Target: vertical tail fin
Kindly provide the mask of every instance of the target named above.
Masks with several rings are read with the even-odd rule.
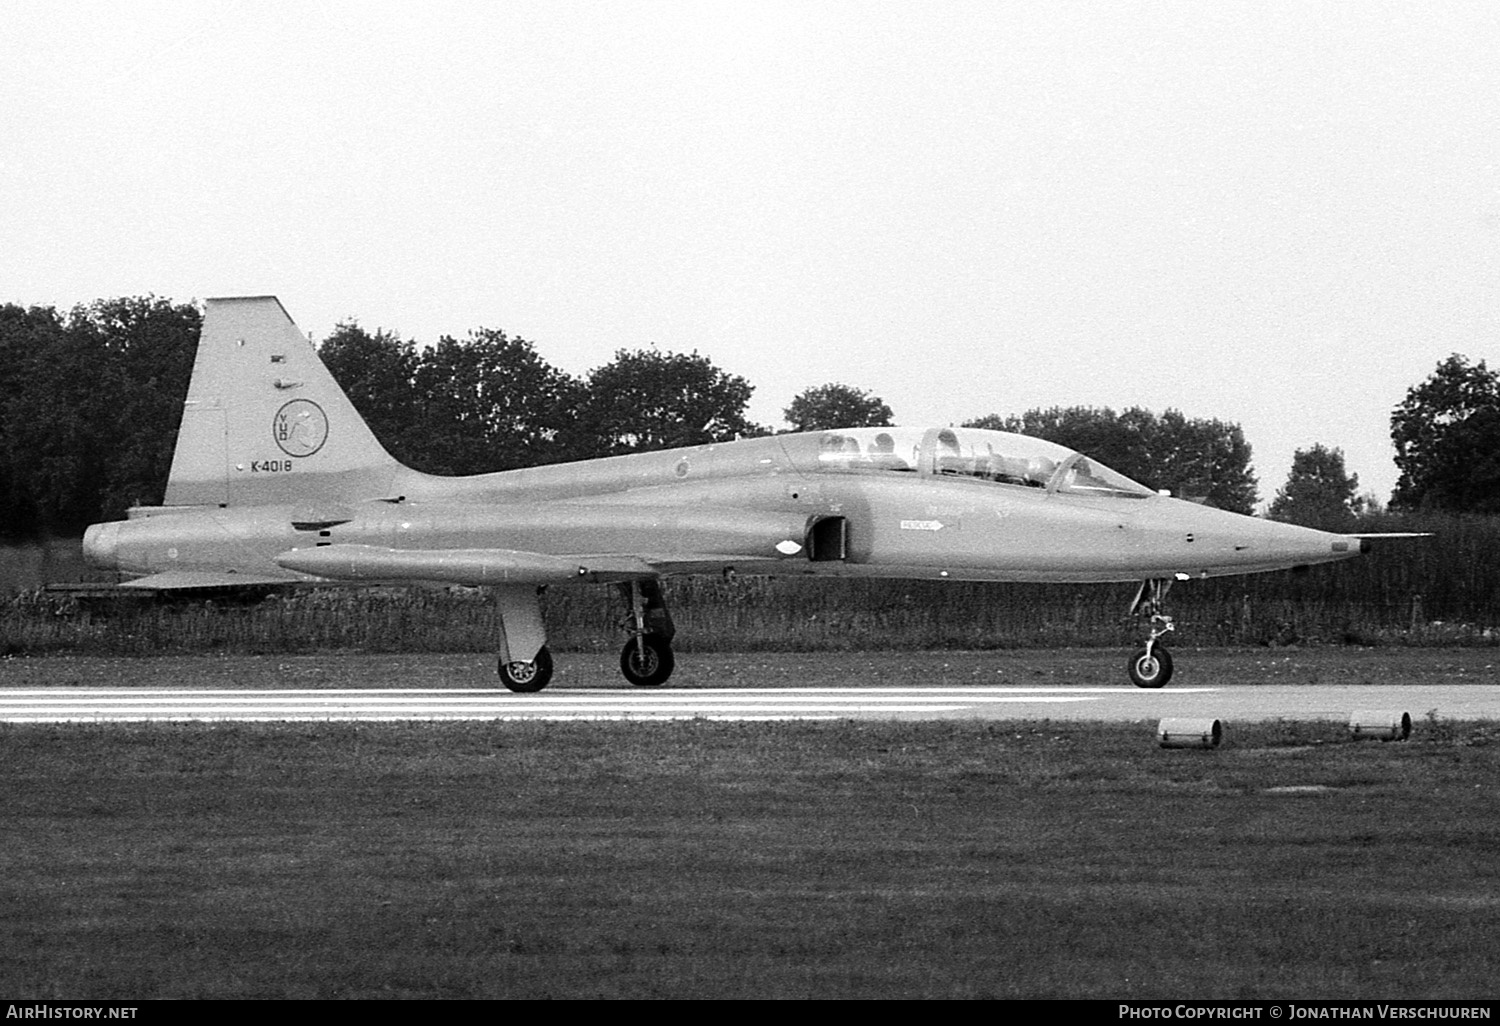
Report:
[[[316,501],[352,501],[390,497],[403,468],[386,452],[275,296],[209,299],[166,492],[166,505],[248,505]]]

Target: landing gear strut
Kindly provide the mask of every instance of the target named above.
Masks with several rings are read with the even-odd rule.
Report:
[[[1139,613],[1148,617],[1151,627],[1145,646],[1132,656],[1128,665],[1128,673],[1132,682],[1138,687],[1152,689],[1161,688],[1170,680],[1173,670],[1172,656],[1161,639],[1176,628],[1173,618],[1164,612],[1164,602],[1173,580],[1168,578],[1143,581],[1131,606],[1131,614]]]
[[[499,635],[499,654],[497,670],[502,685],[512,692],[535,693],[545,688],[553,676],[553,662],[551,654],[545,643],[546,636],[539,603],[539,588],[527,585],[509,585],[495,588],[495,597]]]
[[[655,578],[621,583],[618,587],[627,610],[621,626],[631,635],[621,652],[620,665],[622,673],[629,682],[638,686],[659,686],[670,677],[675,667],[675,659],[670,643],[676,631],[663,599],[659,582]]]

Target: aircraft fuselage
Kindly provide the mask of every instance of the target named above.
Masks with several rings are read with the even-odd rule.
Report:
[[[617,553],[632,553],[666,573],[732,569],[738,572],[1005,581],[1102,582],[1247,573],[1346,558],[1360,553],[1359,539],[1232,514],[1156,494],[1114,494],[1003,482],[922,465],[921,453],[900,469],[817,459],[824,433],[773,437],[462,478],[438,478],[408,472],[393,494],[373,501],[142,509],[130,521],[92,527],[86,546],[94,562],[136,575],[184,572],[231,574],[258,580],[313,581],[323,575],[288,565],[315,566],[319,549],[359,545],[361,552],[491,550],[572,558],[577,567],[532,568],[537,583],[594,582],[620,576]],[[417,574],[384,574],[377,559],[368,574],[343,573],[337,579],[420,579]],[[524,570],[474,576],[473,584],[530,579]],[[965,436],[1017,437],[958,429]],[[276,557],[309,549],[304,560]],[[278,478],[294,487],[295,471]],[[839,437],[877,434],[868,428]],[[825,539],[810,538],[820,523]]]

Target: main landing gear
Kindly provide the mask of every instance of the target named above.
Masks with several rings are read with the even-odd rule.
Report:
[[[500,630],[500,651],[496,670],[503,686],[512,692],[535,693],[545,688],[553,676],[553,658],[545,643],[545,630],[541,619],[537,588],[518,585],[496,587],[495,592]],[[658,686],[666,681],[676,667],[671,641],[676,631],[663,599],[660,583],[654,579],[622,582],[617,587],[626,609],[621,625],[630,636],[620,654],[620,669],[627,680],[637,686]],[[525,652],[533,653],[530,659],[518,658]]]
[[[542,690],[550,682],[553,672],[553,659],[547,646],[542,646],[531,661],[518,661],[506,662],[502,655],[497,671],[503,685],[510,691],[520,693],[533,693]]]
[[[546,645],[546,635],[539,602],[539,590],[535,585],[498,586],[494,592],[499,633],[499,652],[497,670],[501,683],[512,692],[532,693],[542,690],[550,682],[553,672],[552,656]]]
[[[1132,655],[1128,665],[1128,673],[1132,682],[1138,687],[1152,689],[1161,688],[1170,680],[1173,670],[1172,656],[1161,639],[1176,628],[1173,618],[1164,612],[1165,597],[1174,581],[1169,578],[1143,581],[1131,606],[1131,613],[1148,616],[1151,630],[1144,647]]]
[[[622,582],[616,586],[627,609],[621,625],[631,635],[621,652],[620,661],[621,672],[630,683],[639,686],[659,686],[670,677],[675,667],[675,659],[670,643],[676,631],[662,597],[660,583],[652,578],[638,581]]]

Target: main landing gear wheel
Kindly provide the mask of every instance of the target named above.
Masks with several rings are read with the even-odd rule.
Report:
[[[543,645],[532,661],[500,662],[497,667],[497,671],[503,685],[512,692],[525,693],[533,693],[541,691],[549,683],[553,673],[553,662],[549,649]]]
[[[1156,643],[1148,648],[1142,648],[1130,660],[1128,670],[1130,678],[1135,685],[1142,688],[1153,689],[1164,687],[1171,677],[1173,670],[1172,654],[1163,646]]]
[[[621,652],[620,663],[622,673],[629,682],[638,686],[658,686],[665,682],[671,675],[675,666],[675,659],[669,641],[657,634],[647,633],[629,639]]]

